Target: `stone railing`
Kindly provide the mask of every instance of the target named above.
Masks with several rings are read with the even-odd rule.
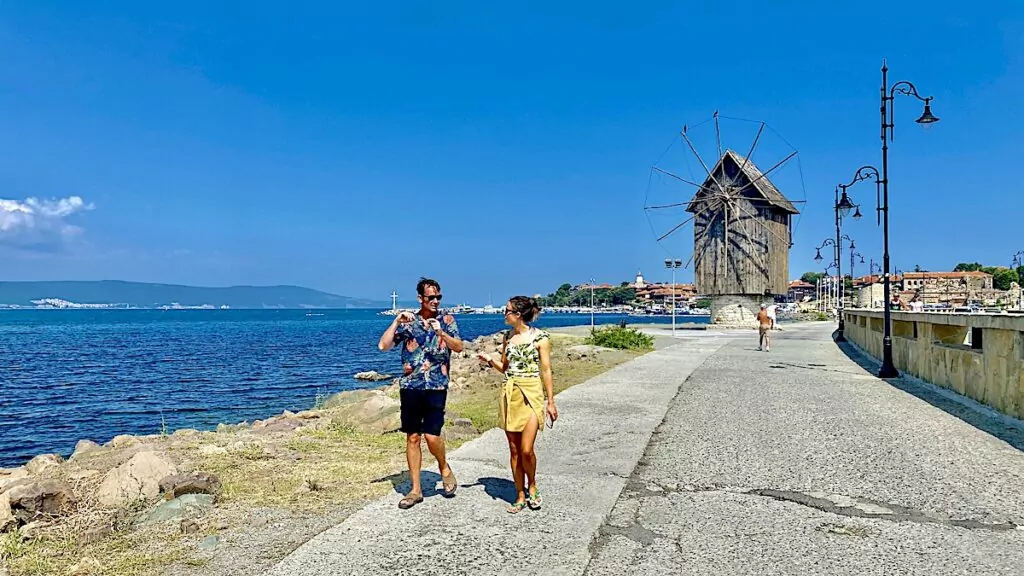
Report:
[[[967,396],[1016,418],[1024,419],[1024,316],[1000,314],[967,314],[892,312],[892,335],[894,364],[900,371]],[[883,318],[882,310],[845,310],[845,336],[873,357],[882,358]]]

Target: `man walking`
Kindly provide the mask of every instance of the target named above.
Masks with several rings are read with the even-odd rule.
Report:
[[[759,346],[757,350],[760,351],[763,349],[766,351],[770,351],[770,330],[772,325],[772,321],[766,309],[768,307],[764,304],[761,304],[756,318],[759,324]]]
[[[416,286],[421,309],[416,313],[401,312],[381,337],[378,346],[381,351],[386,351],[397,345],[401,347],[403,375],[400,380],[401,428],[407,435],[406,454],[412,486],[410,492],[399,503],[400,508],[407,509],[423,501],[420,472],[422,463],[421,436],[425,437],[429,451],[437,460],[446,496],[453,496],[458,483],[446,460],[444,440],[441,436],[449,378],[451,352],[462,352],[463,344],[454,317],[449,314],[439,318],[439,310],[442,297],[440,285],[434,279],[422,278]]]

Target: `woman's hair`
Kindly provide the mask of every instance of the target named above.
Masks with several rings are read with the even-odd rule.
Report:
[[[510,308],[520,315],[524,322],[530,322],[535,319],[542,309],[537,303],[535,299],[527,296],[515,296],[509,300]]]

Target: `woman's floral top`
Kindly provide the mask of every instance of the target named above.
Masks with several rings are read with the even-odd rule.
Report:
[[[512,344],[511,340],[511,331],[506,332],[506,347],[505,354],[508,362],[507,377],[540,377],[540,354],[537,346],[541,340],[549,337],[549,333],[535,328],[533,337],[525,342]]]

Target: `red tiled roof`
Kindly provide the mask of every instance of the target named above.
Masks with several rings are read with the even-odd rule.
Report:
[[[789,284],[789,288],[814,288],[815,286],[814,284],[808,283],[801,280],[794,280]]]

